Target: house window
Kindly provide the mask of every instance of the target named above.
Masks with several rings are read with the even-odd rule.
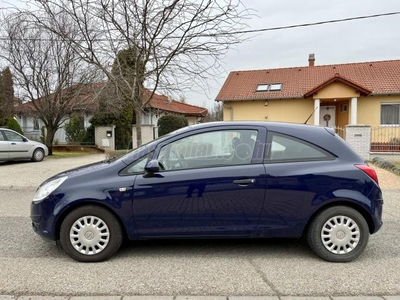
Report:
[[[256,91],[258,92],[277,91],[281,91],[282,89],[282,83],[270,83],[268,84],[259,84],[257,87]]]
[[[400,125],[400,103],[384,103],[386,104],[381,104],[381,125]]]
[[[282,87],[282,83],[274,83],[276,84],[271,84],[269,90],[270,91],[281,91]]]
[[[33,118],[33,130],[39,130],[40,128],[39,123],[39,119],[37,118]]]

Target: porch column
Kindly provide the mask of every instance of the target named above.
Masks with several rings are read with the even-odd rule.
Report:
[[[358,98],[355,97],[351,99],[351,107],[350,124],[352,125],[356,125],[357,123],[357,108],[358,110],[357,102]]]
[[[314,125],[319,125],[320,117],[320,99],[314,99]]]

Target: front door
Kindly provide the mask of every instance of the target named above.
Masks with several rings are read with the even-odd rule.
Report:
[[[321,106],[320,109],[320,118],[319,125],[327,127],[335,127],[336,125],[336,107],[334,106]]]
[[[164,169],[153,176],[139,175],[135,181],[133,208],[135,223],[140,237],[175,236],[217,236],[248,235],[255,232],[257,228],[264,201],[265,189],[265,169],[262,163],[255,163],[256,144],[261,136],[265,136],[265,130],[240,130],[204,132],[185,137],[165,144],[157,150],[155,155]]]
[[[32,146],[29,142],[28,144],[26,139],[20,135],[11,131],[4,131],[7,141],[8,139],[9,147],[9,157],[10,159],[17,158],[29,158],[28,153]]]

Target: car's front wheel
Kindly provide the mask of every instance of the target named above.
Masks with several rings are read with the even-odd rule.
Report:
[[[43,160],[45,156],[43,149],[39,148],[37,148],[33,153],[32,157],[32,161],[37,162],[39,162]]]
[[[364,250],[368,242],[369,236],[369,228],[367,223],[363,216],[357,211],[349,207],[343,206],[331,207],[321,212],[311,221],[307,234],[307,240],[312,250],[324,260],[332,262],[349,262],[359,257]]]
[[[115,216],[106,209],[98,206],[89,205],[75,209],[68,214],[63,221],[60,230],[60,244],[70,257],[76,260],[84,262],[100,262],[108,259],[119,249],[123,239],[123,235],[120,223]]]

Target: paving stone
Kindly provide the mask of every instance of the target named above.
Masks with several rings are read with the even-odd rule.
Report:
[[[339,297],[332,297],[332,300],[384,300],[384,298],[376,296],[343,296]]]
[[[329,300],[332,299],[328,296],[324,297],[318,296],[315,297],[311,296],[284,296],[280,297],[280,300]]]
[[[382,297],[386,300],[400,300],[400,296],[384,296]]]
[[[76,296],[69,298],[69,300],[121,300],[122,297],[120,296]]]
[[[177,300],[226,300],[229,299],[225,296],[178,296],[174,299]]]
[[[125,296],[121,299],[124,300],[174,300],[174,296]]]
[[[230,300],[279,300],[279,297],[277,296],[231,296],[227,298]]]
[[[70,298],[66,296],[21,296],[16,299],[21,300],[67,300]]]
[[[0,295],[0,300],[15,300],[16,298],[16,297],[9,295]]]

